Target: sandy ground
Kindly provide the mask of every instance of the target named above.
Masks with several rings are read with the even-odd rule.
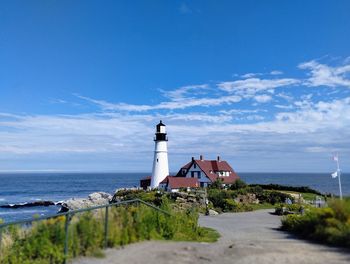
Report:
[[[350,264],[350,253],[341,249],[324,246],[297,239],[284,232],[276,230],[280,225],[280,217],[270,214],[271,210],[259,210],[259,211],[240,213],[229,213],[216,216],[200,216],[200,225],[214,228],[220,232],[221,237],[217,243],[172,242],[154,241],[150,241],[129,245],[121,249],[109,249],[105,251],[106,257],[101,259],[89,258],[81,258],[72,262],[75,264],[102,264],[125,263],[129,264],[146,263],[166,264],[177,263],[233,263],[237,264],[244,263],[271,263],[275,264],[282,263],[304,264],[321,263],[329,264],[344,263]]]

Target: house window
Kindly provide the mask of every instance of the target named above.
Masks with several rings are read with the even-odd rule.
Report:
[[[192,178],[196,177],[197,178],[201,178],[201,172],[199,171],[191,171],[191,176]]]
[[[194,167],[196,170],[196,163],[194,163]]]
[[[200,182],[200,187],[204,187],[204,182]]]

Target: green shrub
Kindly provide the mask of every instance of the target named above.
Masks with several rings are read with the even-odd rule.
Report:
[[[288,186],[276,184],[253,184],[249,185],[252,187],[256,187],[258,186],[264,189],[268,190],[272,190],[289,191],[305,193],[311,193],[319,195],[322,195],[319,191],[312,189],[306,186]]]
[[[241,189],[247,187],[247,184],[242,180],[241,179],[237,179],[232,185],[231,183],[230,189],[232,190],[236,190]]]
[[[164,196],[161,200],[161,208],[169,212],[172,216],[168,216],[155,210],[143,205],[137,206],[126,206],[110,207],[108,220],[109,224],[109,229],[107,243],[108,247],[115,247],[139,241],[153,239],[179,240],[192,241],[214,241],[218,238],[218,233],[210,229],[204,228],[198,226],[198,212],[193,209],[185,211],[172,212],[169,202]],[[0,263],[5,264],[22,264],[62,263],[64,256],[63,252],[65,236],[64,226],[65,224],[65,217],[57,217],[52,219],[35,223],[30,227],[23,228],[16,226],[9,226],[5,231],[3,235],[11,239],[12,243],[1,249]],[[104,210],[78,214],[71,219],[69,227],[69,258],[73,258],[77,256],[101,256],[101,249],[104,244]]]
[[[223,189],[223,179],[221,178],[217,178],[213,183],[208,186],[208,189],[216,189],[220,190]]]
[[[288,215],[282,219],[282,227],[283,229],[294,233],[303,237],[321,242],[339,246],[350,247],[350,201],[333,200],[329,203],[329,207],[325,208],[312,208],[306,211],[305,215]]]
[[[277,191],[264,190],[262,193],[257,194],[257,197],[261,203],[269,203],[273,205],[277,203],[284,203],[287,198],[291,200],[292,201],[294,201],[294,199],[291,195]]]

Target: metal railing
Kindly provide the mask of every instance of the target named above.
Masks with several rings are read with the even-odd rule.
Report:
[[[2,235],[4,228],[14,225],[26,224],[55,218],[63,216],[65,217],[65,223],[64,228],[65,232],[64,247],[64,259],[63,263],[65,264],[68,258],[68,242],[69,234],[68,229],[70,220],[75,214],[105,208],[104,231],[104,248],[107,248],[108,236],[108,217],[109,207],[113,207],[121,205],[126,205],[135,203],[138,205],[143,204],[168,216],[172,216],[170,213],[150,203],[144,201],[140,199],[133,199],[129,200],[97,206],[69,211],[63,213],[59,213],[54,215],[38,217],[37,218],[25,219],[17,221],[5,223],[0,224],[0,251],[1,249],[2,239]]]

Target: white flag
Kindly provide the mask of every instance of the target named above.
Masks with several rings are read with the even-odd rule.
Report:
[[[338,177],[338,172],[337,171],[331,174],[332,178],[334,178]]]

